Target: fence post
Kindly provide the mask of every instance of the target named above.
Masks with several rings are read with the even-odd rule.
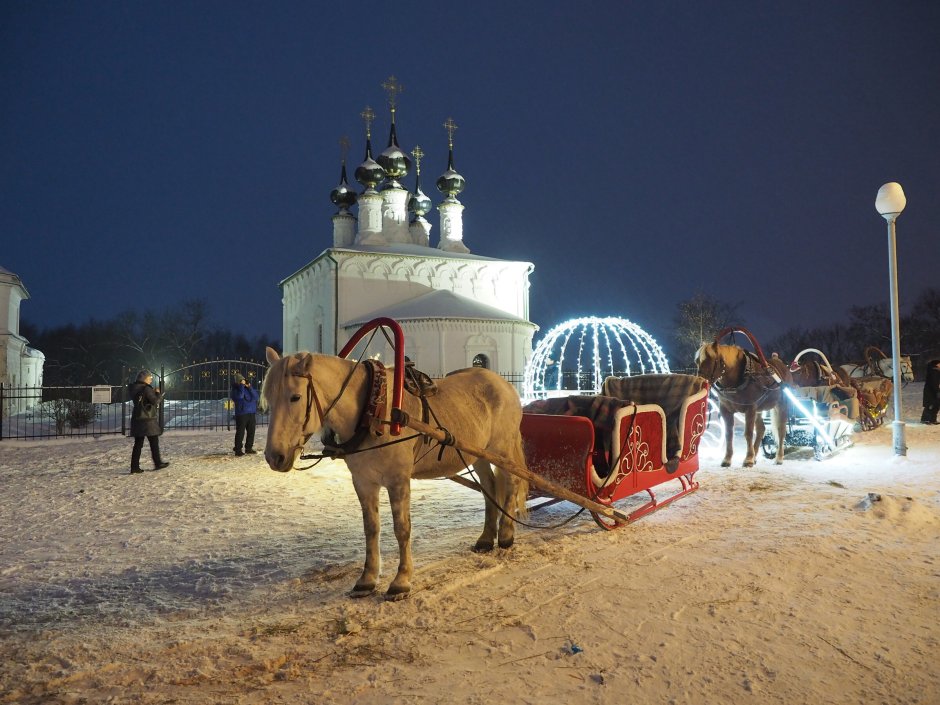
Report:
[[[0,440],[4,439],[3,438],[3,431],[4,409],[5,404],[4,397],[4,393],[5,387],[4,383],[0,382]]]
[[[227,405],[228,398],[227,395],[223,403],[223,410],[225,411],[226,427],[227,431],[231,431],[231,419],[233,418],[234,410],[234,405],[230,414]],[[232,384],[232,380],[231,361],[226,361],[227,367],[226,382],[228,389],[225,393],[229,395]]]
[[[124,371],[121,400],[121,432],[123,436],[127,437],[127,422],[126,424],[127,412],[128,382],[127,384],[128,375],[127,368],[124,368]]]

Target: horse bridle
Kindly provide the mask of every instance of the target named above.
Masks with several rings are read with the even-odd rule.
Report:
[[[716,345],[716,354],[710,372],[710,377],[708,379],[709,383],[716,384],[723,376],[727,370],[727,366],[723,357],[720,353]],[[715,369],[718,368],[718,373],[715,375]]]
[[[304,439],[303,444],[293,447],[302,449],[313,434],[306,432],[313,408],[316,408],[321,428],[325,426],[325,419],[343,395],[361,361],[357,360],[343,382],[337,395],[324,411],[318,395],[315,388],[311,372],[290,371],[289,375],[305,378],[307,382],[305,417],[301,430]],[[368,402],[362,410],[358,427],[352,436],[344,442],[330,446],[333,450],[346,453],[359,446],[364,438],[368,435],[371,423],[363,423],[363,418],[370,418],[376,412],[376,408],[372,408]],[[385,399],[385,368],[376,361],[366,361],[367,370],[374,382],[379,379],[378,390],[373,383],[373,395],[378,395]],[[384,401],[379,408],[379,416],[383,416]]]
[[[300,446],[302,448],[313,434],[311,433],[306,433],[306,427],[309,422],[313,406],[315,405],[321,427],[326,414],[323,411],[321,403],[315,389],[311,373],[307,372],[303,373],[291,372],[291,376],[300,377],[307,379],[305,417],[301,429],[301,433],[304,438],[304,444]],[[335,403],[335,399],[334,402],[327,411],[328,414]]]

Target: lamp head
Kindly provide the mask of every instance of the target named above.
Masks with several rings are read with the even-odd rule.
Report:
[[[893,220],[902,212],[906,205],[906,198],[900,184],[896,182],[890,182],[881,186],[877,194],[875,203],[878,213],[888,220]]]

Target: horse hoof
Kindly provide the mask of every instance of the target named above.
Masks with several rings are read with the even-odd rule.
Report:
[[[405,588],[398,590],[396,590],[390,587],[388,591],[385,593],[384,598],[387,601],[398,601],[402,600],[408,596],[411,588]]]
[[[730,467],[731,464],[730,461],[722,461],[721,466],[722,467]]]
[[[371,595],[375,592],[375,586],[362,586],[356,585],[349,594],[350,597],[355,598],[362,598]]]
[[[744,462],[743,465],[744,468],[749,468],[754,467],[755,464],[754,461],[749,461],[751,462]]]
[[[783,463],[783,461],[781,460],[775,460],[775,465],[782,465]]]
[[[498,544],[501,549],[507,549],[512,547],[514,543],[514,538],[507,540],[499,540]]]
[[[484,553],[491,552],[494,548],[494,543],[491,541],[487,542],[478,540],[474,546],[472,547],[472,551],[479,553]]]

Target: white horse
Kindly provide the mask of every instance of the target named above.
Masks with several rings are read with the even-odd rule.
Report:
[[[361,506],[366,540],[366,557],[363,571],[350,594],[357,598],[374,592],[381,565],[379,546],[379,492],[383,486],[388,492],[399,551],[399,568],[384,597],[389,600],[400,600],[410,592],[413,568],[411,548],[410,479],[452,477],[472,464],[486,501],[484,528],[473,550],[492,551],[495,538],[502,549],[512,546],[514,538],[514,516],[523,516],[528,489],[527,482],[450,446],[429,446],[422,435],[400,443],[388,443],[412,434],[404,428],[400,437],[392,437],[382,419],[366,419],[366,433],[360,433],[364,409],[373,407],[371,371],[364,365],[339,357],[303,352],[284,358],[269,346],[265,352],[270,366],[262,388],[263,404],[271,411],[264,457],[273,470],[289,472],[310,436],[323,432],[345,442],[358,437],[356,452],[344,456]],[[431,421],[461,441],[525,467],[520,430],[522,408],[516,389],[496,373],[480,367],[457,371],[436,382],[437,391],[430,399]],[[410,416],[422,419],[421,399],[405,393],[402,408]]]
[[[893,380],[894,368],[894,359],[886,356],[878,347],[870,346],[864,350],[865,362],[844,364],[840,366],[851,378],[881,377]],[[907,383],[914,380],[914,372],[910,356],[902,355],[899,359],[899,368],[901,383]]]

